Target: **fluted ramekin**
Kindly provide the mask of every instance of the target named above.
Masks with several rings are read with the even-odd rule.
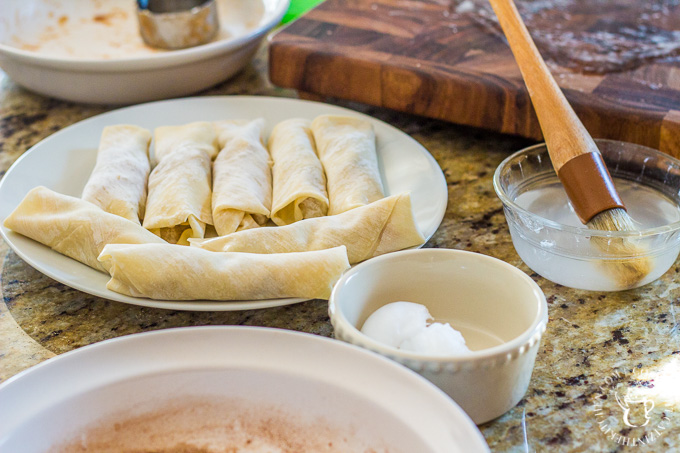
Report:
[[[545,296],[536,283],[522,271],[503,261],[477,253],[447,249],[422,249],[390,253],[362,263],[345,273],[335,286],[329,301],[329,312],[336,338],[379,353],[414,370],[441,388],[465,410],[475,423],[480,424],[498,417],[516,405],[523,397],[528,387],[541,337],[547,325],[548,313]],[[415,302],[427,306],[435,320],[449,323],[463,334],[473,354],[450,356],[432,356],[405,351],[379,343],[359,331],[368,316],[383,305],[397,301]]]

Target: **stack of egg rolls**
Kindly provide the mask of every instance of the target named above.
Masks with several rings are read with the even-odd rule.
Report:
[[[334,283],[350,265],[385,253],[423,244],[424,240],[415,223],[409,193],[385,197],[378,164],[375,135],[371,122],[352,116],[322,115],[311,121],[297,117],[276,124],[265,143],[264,119],[199,122],[154,129],[155,168],[150,172],[149,151],[151,132],[133,125],[107,126],[103,131],[94,169],[80,199],[59,194],[41,186],[32,190],[4,222],[5,226],[111,276],[106,288],[134,297],[185,300],[231,300],[288,297],[327,298]],[[205,238],[208,226],[213,224],[218,237]]]

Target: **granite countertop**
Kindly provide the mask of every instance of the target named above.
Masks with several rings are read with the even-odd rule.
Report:
[[[468,250],[494,256],[515,265],[532,277],[544,291],[549,305],[549,324],[541,344],[529,389],[520,403],[505,415],[479,427],[493,451],[621,451],[631,448],[645,448],[649,451],[680,451],[680,371],[680,283],[676,282],[680,267],[677,263],[660,280],[639,289],[614,293],[585,292],[562,287],[540,277],[525,266],[513,248],[501,205],[491,185],[494,168],[508,155],[530,143],[524,140],[371,107],[342,103],[391,124],[412,136],[430,151],[443,170],[448,184],[449,200],[443,223],[425,246]],[[0,240],[0,382],[51,357],[91,343],[123,335],[178,326],[221,325],[275,326],[329,337],[333,334],[327,313],[327,301],[314,300],[283,307],[235,312],[187,312],[138,307],[90,296],[63,285],[33,270]],[[23,90],[0,71],[0,176],[25,150],[51,134],[75,122],[115,108],[73,104],[39,96]],[[296,97],[297,93],[273,87],[268,80],[265,48],[239,76],[199,95],[245,94]],[[627,427],[612,392],[617,384],[644,390],[646,398],[654,400],[648,425],[642,428]],[[648,436],[645,447],[628,446],[644,433]]]

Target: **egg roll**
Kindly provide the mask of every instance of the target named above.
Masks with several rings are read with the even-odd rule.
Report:
[[[309,121],[304,119],[290,119],[277,124],[269,137],[268,146],[273,162],[272,170],[273,184],[273,195],[271,219],[275,224],[280,226],[290,224],[303,219],[317,217],[326,215],[328,210],[328,198],[326,188],[326,180],[321,163],[317,155]]]
[[[190,241],[191,246],[213,251],[227,252],[272,253],[283,253],[326,249],[342,245],[346,245],[349,262],[353,264],[385,253],[423,244],[426,240],[419,231],[413,217],[410,194],[405,193],[391,196],[337,215],[306,219],[289,225],[278,227],[268,227],[238,232],[222,237]]]
[[[213,164],[212,214],[216,231],[221,236],[240,230],[258,227],[266,223],[270,215],[272,199],[272,181],[269,154],[263,144],[262,136],[264,127],[264,119],[258,119],[251,121],[228,120],[216,122],[220,151]]]
[[[165,241],[133,222],[115,214],[108,213],[91,203],[78,198],[60,194],[44,187],[40,186],[31,190],[17,207],[4,221],[4,226],[20,234],[24,235],[97,270],[105,272],[105,267],[96,259],[107,244],[129,244],[164,243]]]
[[[121,216],[136,223],[141,224],[140,219],[143,218],[147,194],[147,182],[150,169],[148,150],[152,134],[146,129],[132,125],[115,125],[104,127],[100,141],[95,166],[82,192],[82,199],[92,203],[107,212]]]
[[[212,300],[247,300],[291,297],[327,299],[334,284],[349,266],[345,247],[309,252],[276,254],[216,253],[194,247],[186,247],[170,244],[126,245],[115,244],[104,248],[98,259],[112,276],[106,287],[113,291],[131,296],[156,299],[189,300],[205,299]]]
[[[156,161],[160,162],[168,155],[175,152],[179,149],[186,148],[203,151],[208,154],[211,160],[215,158],[218,153],[216,132],[212,123],[199,121],[178,126],[165,126],[157,127],[154,131],[154,137],[155,141],[154,152]]]
[[[166,126],[155,129],[155,156],[158,163],[149,176],[147,208],[142,225],[155,234],[173,243],[188,245],[187,238],[204,238],[206,224],[212,224],[211,205],[211,162],[217,152],[216,141],[216,132],[211,122],[196,122],[181,126]]]
[[[326,175],[329,200],[328,215],[335,215],[370,203],[385,197],[378,165],[375,134],[371,122],[354,117],[348,116],[323,115],[314,119],[311,126],[319,157]]]

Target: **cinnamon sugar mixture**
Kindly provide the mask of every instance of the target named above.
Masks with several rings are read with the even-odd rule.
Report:
[[[351,430],[333,427],[323,420],[307,421],[299,416],[274,407],[254,406],[245,400],[196,398],[175,400],[142,414],[119,413],[96,422],[74,438],[56,448],[57,453],[82,453],[86,452],[109,453],[248,453],[362,452],[367,453],[389,453],[386,447],[370,447],[352,436]]]
[[[25,8],[8,17],[0,17],[0,42],[18,49],[54,58],[109,60],[133,57],[142,57],[168,51],[147,46],[140,36],[135,1],[106,0],[93,0],[89,2],[76,3],[71,0],[35,0],[34,8]],[[214,41],[227,40],[245,35],[257,27],[265,16],[265,5],[262,0],[217,0],[217,7],[221,27]]]

